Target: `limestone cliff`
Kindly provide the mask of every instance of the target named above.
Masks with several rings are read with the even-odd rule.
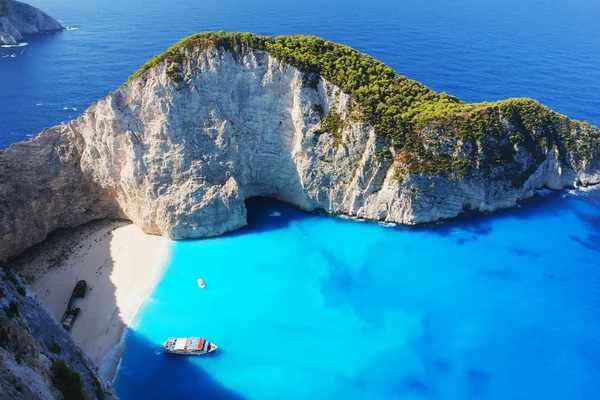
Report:
[[[153,60],[133,76],[131,80],[70,123],[47,129],[28,143],[17,143],[0,155],[0,260],[7,258],[44,239],[49,231],[105,217],[130,219],[146,232],[175,239],[214,236],[246,225],[245,199],[254,196],[271,196],[302,208],[403,224],[420,224],[456,216],[464,210],[490,211],[513,206],[539,188],[559,189],[600,183],[598,128],[563,117],[529,99],[469,105],[401,77],[384,65],[350,49],[317,39],[267,38],[206,33],[186,41]],[[364,70],[379,71],[375,83],[384,75],[391,84],[353,84],[352,70],[337,67],[344,56],[364,62]],[[333,67],[303,59],[304,50],[321,52]],[[372,102],[364,94],[368,88],[380,93]],[[329,57],[328,50],[341,51],[342,57]],[[398,87],[411,91],[403,95]]]
[[[59,22],[42,11],[34,7],[24,3],[13,0],[0,0],[0,45],[15,45],[22,41],[24,35],[33,34],[44,32],[57,31],[63,29]]]
[[[110,384],[100,381],[96,375],[96,367],[81,351],[61,325],[35,301],[35,295],[21,279],[13,272],[0,269],[0,399],[61,399],[61,391],[68,390],[86,397],[69,397],[92,399],[112,399],[116,398]]]

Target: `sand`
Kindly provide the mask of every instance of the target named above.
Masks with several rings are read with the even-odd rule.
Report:
[[[146,235],[135,225],[122,221],[103,221],[86,225],[79,228],[57,232],[46,241],[15,261],[14,267],[28,279],[40,302],[60,321],[77,280],[85,279],[88,287],[85,298],[74,300],[74,305],[82,310],[70,331],[74,340],[95,363],[100,366],[100,373],[105,379],[113,380],[121,355],[121,340],[125,328],[130,325],[139,307],[152,291],[159,277],[168,255],[168,240],[158,236]]]

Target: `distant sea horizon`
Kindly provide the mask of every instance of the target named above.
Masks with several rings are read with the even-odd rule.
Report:
[[[374,0],[368,2],[333,0],[280,1],[258,0],[242,2],[238,0],[170,1],[168,5],[160,1],[110,0],[81,3],[75,0],[33,0],[28,2],[60,20],[67,29],[58,33],[26,37],[27,47],[0,48],[0,75],[7,77],[0,84],[0,149],[35,136],[44,128],[74,119],[93,103],[117,88],[146,61],[184,37],[203,31],[245,31],[272,36],[291,34],[314,35],[350,46],[386,63],[402,75],[418,81],[439,92],[446,92],[468,102],[494,101],[512,97],[530,97],[571,118],[600,125],[600,30],[600,8],[595,0],[515,0],[484,2],[472,0],[414,2],[410,1]]]
[[[392,227],[307,213],[289,205],[262,198],[248,200],[249,228],[216,238],[174,242],[162,278],[137,315],[125,338],[123,358],[113,385],[121,399],[379,399],[596,400],[600,373],[600,190],[543,192],[514,210],[462,218],[422,227]],[[600,125],[600,8],[595,0],[426,1],[390,0],[353,1],[229,0],[118,1],[30,0],[69,28],[59,33],[28,37],[26,46],[0,49],[0,149],[34,136],[43,129],[75,118],[100,97],[117,88],[146,61],[184,37],[202,31],[247,31],[270,36],[289,34],[314,35],[352,47],[386,63],[402,75],[469,102],[492,101],[513,97],[530,97],[571,118]],[[161,344],[167,337],[198,335],[216,343],[220,350],[208,357],[170,357],[162,354]],[[196,286],[199,276],[207,283],[203,291]]]

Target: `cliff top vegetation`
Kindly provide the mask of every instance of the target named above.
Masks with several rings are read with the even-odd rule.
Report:
[[[598,157],[600,153],[600,130],[587,123],[571,120],[529,98],[517,98],[500,101],[468,104],[446,93],[438,93],[415,81],[400,75],[387,65],[349,47],[311,36],[282,36],[273,38],[246,33],[205,32],[190,36],[180,41],[165,52],[151,59],[129,78],[127,84],[164,60],[170,62],[169,75],[176,83],[184,79],[176,73],[188,54],[216,47],[229,51],[263,50],[304,72],[307,85],[318,84],[320,77],[328,80],[353,97],[359,107],[357,113],[363,121],[373,126],[382,145],[381,158],[394,159],[402,172],[432,172],[438,174],[457,173],[460,177],[477,172],[489,174],[498,169],[517,185],[541,163],[549,149],[557,149],[561,159],[578,165]],[[523,147],[531,154],[532,162],[526,165],[515,160],[518,147]]]

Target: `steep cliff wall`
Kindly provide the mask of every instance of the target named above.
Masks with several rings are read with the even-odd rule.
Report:
[[[110,384],[101,381],[97,378],[95,366],[81,351],[61,325],[35,301],[35,296],[16,274],[0,269],[0,399],[54,399],[61,398],[61,391],[70,390],[73,398],[100,399],[112,399],[116,398]]]
[[[15,45],[22,41],[24,35],[61,30],[62,26],[59,22],[42,11],[34,7],[24,3],[12,0],[0,0],[0,44],[11,45]]]
[[[0,158],[0,261],[42,240],[52,229],[77,225],[94,218],[117,217],[130,219],[147,232],[177,239],[218,235],[246,225],[245,199],[257,195],[274,197],[308,210],[321,209],[330,213],[405,224],[425,223],[456,216],[463,210],[489,211],[513,206],[542,187],[557,189],[600,183],[598,158],[599,130],[567,119],[528,99],[469,105],[399,76],[382,64],[360,54],[358,59],[381,70],[390,84],[371,105],[363,94],[365,86],[342,82],[352,73],[321,67],[285,53],[288,38],[272,39],[250,36],[257,46],[242,43],[248,35],[205,36],[187,41],[150,62],[125,85],[90,108],[76,120],[44,131],[32,141],[11,146]],[[355,58],[359,52],[312,38],[323,46],[325,58],[329,47]],[[313,71],[327,72],[349,90],[342,89]],[[394,85],[412,88],[404,97]],[[383,107],[377,103],[396,90]],[[382,107],[392,116],[374,115]]]

